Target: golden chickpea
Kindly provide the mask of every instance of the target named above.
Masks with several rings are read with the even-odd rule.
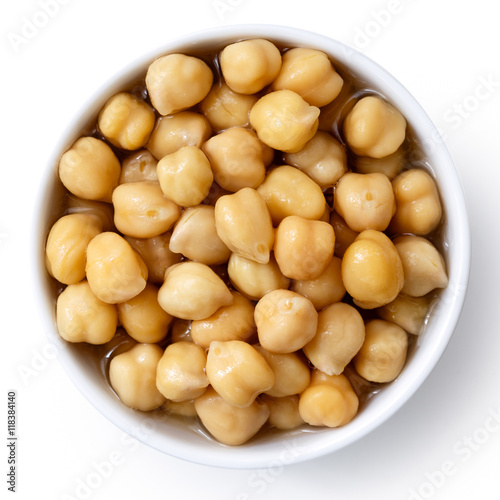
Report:
[[[171,343],[182,341],[194,342],[191,335],[191,327],[192,321],[178,318],[173,318],[171,325],[170,331],[171,335]]]
[[[315,336],[318,322],[318,314],[310,300],[290,290],[273,290],[259,300],[256,306],[254,315],[260,344],[265,349],[274,353],[289,353],[299,350]]]
[[[418,335],[422,331],[430,306],[429,297],[413,297],[409,295],[399,294],[393,301],[377,309],[376,312],[381,319],[394,323],[401,327],[407,332],[414,335]]]
[[[84,199],[110,202],[113,189],[118,185],[121,172],[120,162],[112,150],[104,141],[91,137],[82,137],[75,142],[68,151],[63,154],[60,160],[58,169],[61,182],[74,195]]]
[[[162,408],[170,415],[176,415],[189,418],[198,416],[195,409],[194,400],[185,401],[177,402],[166,400]]]
[[[287,50],[283,55],[283,61],[280,73],[274,81],[271,87],[275,90],[284,89],[288,89],[296,92],[311,105],[319,107],[323,107],[333,101],[339,94],[343,85],[343,80],[340,75],[336,72],[326,53],[313,49],[298,47]]]
[[[393,106],[376,96],[367,96],[361,98],[347,115],[344,122],[344,132],[347,143],[350,148],[356,155],[377,158],[381,158],[396,152],[403,142],[406,136],[406,120]]]
[[[400,172],[404,166],[406,161],[404,155],[405,149],[401,147],[395,152],[382,158],[374,158],[366,156],[357,156],[353,158],[354,171],[364,174],[373,173],[380,173],[385,175],[392,181]]]
[[[67,201],[66,209],[63,215],[80,214],[93,215],[98,217],[101,221],[103,231],[110,231],[115,229],[113,217],[114,219],[113,206],[109,203],[82,199],[73,195],[69,192],[66,197],[66,203]]]
[[[382,306],[394,300],[401,290],[404,283],[403,267],[398,253],[393,243],[384,233],[374,230],[365,230],[359,234],[355,241],[347,249],[342,260],[342,277],[346,290],[353,298],[356,305],[365,309],[370,309]]]
[[[158,389],[167,399],[175,402],[188,401],[202,395],[205,391],[208,385],[208,381],[205,371],[207,356],[204,349],[191,342],[181,341],[168,345],[157,365],[156,378],[156,385]]]
[[[142,149],[133,153],[125,158],[122,162],[122,168],[119,183],[121,184],[130,182],[147,181],[158,181],[157,170],[157,161],[149,150],[145,149]]]
[[[355,240],[359,233],[355,231],[350,228],[342,217],[336,212],[332,210],[330,217],[330,223],[334,229],[335,237],[335,249],[334,253],[336,257],[342,258],[344,254],[347,249]]]
[[[150,65],[147,71],[145,80],[149,96],[153,105],[161,115],[169,115],[189,108],[203,100],[210,91],[213,81],[213,73],[209,66],[201,59],[183,54],[169,54],[158,58]]]
[[[390,180],[384,174],[378,173],[363,174],[348,172],[342,176],[335,189],[334,198],[334,209],[345,221],[349,227],[355,231],[360,232],[366,229],[374,229],[383,232],[388,226],[396,209],[394,194]]]
[[[255,94],[271,83],[276,77],[280,70],[282,61],[280,52],[276,46],[268,40],[262,39],[254,39],[250,40],[245,40],[228,45],[220,52],[220,64],[222,74],[228,86],[235,92],[243,94]]]
[[[111,386],[123,403],[131,408],[143,411],[150,411],[160,407],[165,401],[165,397],[157,390],[155,381],[157,365],[163,354],[162,348],[155,344],[137,344],[129,350],[113,357],[109,367],[109,377]]]
[[[267,405],[270,411],[269,419],[268,420],[270,425],[278,429],[285,430],[294,429],[305,423],[300,416],[298,408],[299,402],[299,395],[293,395],[282,397],[272,397],[265,394],[261,396],[261,401]]]
[[[295,280],[305,280],[316,279],[323,273],[333,257],[335,235],[332,227],[328,222],[310,220],[297,216],[289,216],[282,220],[276,231],[274,250],[277,263],[283,275]]]
[[[379,319],[375,319],[366,323],[366,336],[363,345],[358,353],[353,360],[354,366],[359,375],[371,382],[384,383],[393,381],[400,373],[404,365],[406,359],[408,344],[408,337],[405,331],[398,325]]]
[[[89,242],[102,231],[102,223],[100,218],[94,215],[81,213],[76,213],[63,216],[57,220],[51,228],[47,238],[45,250],[45,262],[48,273],[58,281],[64,284],[76,284],[85,278],[86,250]]]

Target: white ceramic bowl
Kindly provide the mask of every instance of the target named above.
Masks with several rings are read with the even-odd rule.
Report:
[[[127,67],[110,82],[106,84],[82,107],[82,111],[68,127],[67,132],[57,145],[46,169],[45,177],[36,206],[33,252],[37,283],[41,294],[40,307],[44,330],[48,332],[50,341],[58,347],[59,359],[76,386],[101,413],[125,432],[154,448],[170,455],[197,463],[233,468],[263,468],[272,465],[303,461],[333,452],[361,438],[392,416],[416,391],[436,365],[447,345],[458,321],[465,296],[468,279],[470,259],[470,241],[468,221],[462,189],[451,159],[434,125],[420,106],[405,88],[381,67],[356,50],[324,36],[288,27],[265,25],[238,25],[218,28],[196,33],[171,41]],[[367,402],[355,419],[342,428],[334,429],[323,428],[308,432],[276,434],[236,447],[223,446],[179,420],[157,421],[150,416],[127,408],[114,397],[98,371],[85,358],[81,351],[60,338],[55,328],[54,297],[44,266],[43,249],[49,224],[52,196],[55,191],[58,158],[70,146],[108,98],[136,76],[143,73],[155,58],[165,53],[219,48],[240,38],[262,37],[287,46],[307,46],[319,49],[329,54],[333,60],[379,91],[403,113],[418,139],[422,142],[425,155],[438,184],[446,215],[443,231],[443,245],[450,282],[433,310],[424,333],[419,338],[401,375]]]

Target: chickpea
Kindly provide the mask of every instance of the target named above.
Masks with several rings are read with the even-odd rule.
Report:
[[[347,249],[342,260],[342,277],[346,290],[353,298],[356,305],[365,309],[371,309],[382,306],[394,300],[401,290],[404,283],[403,267],[398,253],[393,243],[384,233],[374,230],[365,230],[359,234],[355,241]]]
[[[90,241],[102,231],[102,223],[98,216],[82,213],[76,213],[63,216],[57,220],[51,228],[47,238],[45,250],[45,262],[48,273],[58,281],[64,284],[76,284],[85,278],[86,252],[87,247]]]
[[[240,127],[233,127],[212,137],[205,142],[202,148],[210,160],[216,182],[223,188],[233,192],[245,187],[256,188],[262,183],[265,177],[266,171],[263,159],[263,146],[254,131]]]
[[[60,160],[58,169],[61,182],[74,195],[84,199],[110,202],[113,189],[118,185],[121,171],[120,162],[112,150],[104,141],[91,137],[82,137],[75,142],[68,151],[63,154]]]
[[[318,128],[319,122],[318,118],[320,113],[319,108],[310,105],[296,93],[290,90],[277,90],[263,96],[255,103],[250,112],[250,123],[257,133],[260,140],[272,148],[288,153],[294,153],[300,151],[315,134]]]
[[[306,143],[302,149],[295,153],[285,153],[284,158],[286,163],[299,169],[305,173],[323,189],[336,185],[336,183],[347,170],[347,157],[344,147],[330,133],[323,131],[317,131],[310,141]]]
[[[212,315],[205,319],[192,321],[190,331],[192,340],[198,345],[206,349],[209,348],[212,341],[227,341],[234,340],[249,341],[256,333],[256,327],[254,317],[254,307],[253,303],[238,292],[231,291],[233,298],[233,303],[229,305],[221,307]]]
[[[80,214],[93,215],[98,217],[101,221],[103,231],[110,231],[115,229],[113,217],[114,217],[113,208],[110,203],[82,199],[75,196],[70,193],[67,193],[66,198],[67,204],[66,209],[63,215]]]
[[[197,415],[194,403],[194,400],[192,400],[177,402],[166,400],[162,408],[170,415],[176,415],[189,418],[196,417]]]
[[[109,365],[109,378],[111,386],[123,403],[131,408],[143,411],[149,411],[160,407],[165,401],[165,397],[157,390],[155,381],[157,365],[163,354],[162,348],[155,344],[137,344],[129,350],[123,353],[114,356]]]
[[[195,146],[185,146],[175,152],[165,156],[158,162],[157,171],[158,179],[160,183],[161,189],[166,197],[178,205],[185,207],[195,206],[201,203],[208,194],[211,186],[214,179],[210,162],[202,150]]]
[[[181,341],[168,345],[157,365],[156,378],[156,385],[159,391],[169,400],[176,402],[188,401],[202,395],[205,391],[208,385],[208,380],[205,371],[207,356],[204,349],[191,342]]]
[[[402,370],[406,359],[408,344],[408,337],[405,331],[398,325],[379,319],[375,319],[366,323],[366,335],[365,340],[361,348],[353,360],[354,366],[359,375],[371,382],[384,383],[390,382],[397,378]]]
[[[153,105],[161,115],[169,115],[189,108],[203,100],[210,91],[213,81],[213,74],[209,66],[202,59],[182,54],[169,54],[158,58],[149,66],[145,79],[147,89]]]
[[[158,302],[165,311],[178,318],[191,320],[204,319],[212,315],[220,307],[233,303],[233,296],[221,278],[207,265],[198,262],[184,261],[167,268],[165,275],[165,280],[158,293]]]
[[[268,293],[257,302],[254,315],[260,344],[265,349],[274,353],[289,353],[299,350],[315,336],[318,322],[318,314],[310,300],[290,290],[275,290]]]
[[[406,136],[406,120],[393,106],[376,96],[367,96],[361,98],[347,115],[344,122],[344,132],[347,143],[350,148],[356,155],[377,158],[381,158],[396,152],[403,142]]]
[[[276,231],[274,250],[277,263],[283,275],[295,280],[309,280],[318,278],[323,273],[333,257],[335,235],[332,227],[328,222],[310,220],[297,216],[289,216],[282,220]]]
[[[131,94],[122,92],[115,95],[108,100],[99,114],[97,121],[98,128],[104,137],[113,145],[119,148],[130,150],[136,150],[145,146],[153,129],[155,122],[155,112],[147,103]]]
[[[425,295],[429,292],[437,288],[445,288],[448,283],[448,279],[445,267],[444,258],[431,242],[425,238],[413,235],[403,235],[394,239],[393,242],[400,256],[404,273],[404,284],[402,289],[402,293],[417,297]]]
[[[268,40],[262,39],[254,39],[250,40],[245,40],[228,45],[220,52],[220,64],[222,74],[228,86],[235,92],[243,94],[255,94],[271,83],[276,77],[280,70],[282,61],[280,52],[276,46]]]
[[[327,307],[318,313],[318,324],[316,334],[312,340],[302,348],[307,357],[316,368],[329,375],[340,375],[345,368],[362,346],[365,336],[365,325],[359,312],[349,304],[338,302]]]
[[[340,75],[336,72],[326,53],[313,49],[298,47],[287,50],[283,55],[282,69],[272,85],[273,90],[288,89],[296,92],[311,105],[319,107],[323,107],[333,101],[339,94],[343,85],[343,80]]]
[[[429,297],[413,297],[409,295],[399,294],[393,301],[377,309],[376,312],[381,319],[394,323],[401,327],[407,332],[414,335],[418,335],[422,331],[430,306]]]
[[[428,234],[436,228],[441,220],[442,216],[442,208],[437,187],[432,177],[424,170],[415,168],[403,172],[393,179],[392,183],[395,195],[396,203],[396,212],[389,228],[393,234],[404,233],[411,233],[420,236],[424,236]]]
[[[168,231],[179,217],[181,210],[179,206],[165,196],[157,182],[144,181],[121,184],[114,190],[112,198],[114,209],[114,220],[116,228],[123,234],[137,238],[152,238]]]
[[[147,181],[158,181],[157,170],[157,161],[149,150],[145,149],[142,149],[137,152],[135,152],[125,158],[122,163],[122,168],[119,183],[121,184],[130,182]]]
[[[387,228],[396,210],[395,198],[390,180],[384,174],[378,173],[361,174],[352,172],[348,172],[342,176],[335,189],[334,202],[334,209],[345,221],[349,227],[355,231],[360,232],[366,229],[374,229],[382,232]]]
[[[355,171],[362,174],[375,173],[380,173],[385,175],[392,181],[400,172],[405,165],[404,148],[400,147],[396,152],[382,158],[374,158],[367,156],[358,156],[353,158],[353,162]]]
[[[113,232],[103,232],[92,239],[87,247],[86,273],[88,282],[95,295],[105,303],[118,303],[126,301],[137,295],[145,288],[148,276],[147,266],[137,252],[135,252],[126,240],[118,234]]]
[[[257,189],[258,193],[263,197],[269,210],[274,225],[278,225],[286,216],[296,215],[308,219],[320,219],[324,214],[326,201],[320,186],[297,168],[287,165],[283,165],[274,168],[269,171],[264,181]]]
[[[220,396],[213,388],[209,387],[203,395],[195,399],[194,403],[196,411],[203,425],[217,441],[226,445],[234,446],[243,444],[255,435],[261,428],[267,420],[270,412],[267,405],[255,401],[249,406],[242,408],[232,405]]]
[[[305,423],[300,416],[298,408],[299,402],[299,395],[293,395],[282,397],[275,397],[264,395],[261,396],[261,401],[267,405],[270,411],[270,414],[268,420],[270,425],[278,429],[285,430],[294,429]]]
[[[117,305],[120,323],[131,337],[138,342],[143,343],[157,343],[164,339],[168,333],[168,328],[172,320],[172,316],[165,312],[160,306],[157,299],[158,287],[149,282],[141,293],[130,299]]]
[[[335,256],[342,258],[344,254],[347,249],[355,240],[359,233],[355,231],[350,228],[342,217],[336,212],[332,211],[330,218],[330,223],[334,229],[335,237],[335,248],[334,252]]]
[[[173,318],[171,325],[170,331],[171,335],[171,343],[182,341],[194,342],[191,335],[191,327],[192,321],[178,318]]]
[[[220,238],[231,251],[241,256],[264,264],[269,262],[270,256],[274,241],[274,230],[269,212],[265,202],[256,190],[249,188],[244,188],[231,195],[225,195],[218,199],[215,205],[215,221],[217,233]]]
[[[71,343],[84,342],[92,344],[104,344],[112,339],[117,328],[118,320],[117,310],[115,305],[104,303],[96,297],[90,288],[87,281],[83,280],[79,283],[68,285],[58,297],[56,307],[56,320],[58,332],[63,339]]]

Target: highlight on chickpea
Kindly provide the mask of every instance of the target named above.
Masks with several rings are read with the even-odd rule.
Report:
[[[159,411],[196,423],[218,442],[236,447],[252,439],[265,439],[266,431],[346,426],[362,409],[367,397],[398,377],[448,279],[440,232],[444,216],[438,188],[432,174],[409,160],[418,145],[403,115],[387,100],[323,53],[312,48],[284,47],[264,39],[247,39],[221,47],[218,53],[166,54],[153,61],[140,81],[110,97],[97,115],[92,132],[81,135],[61,157],[58,167],[61,192],[46,239],[45,258],[47,272],[55,284],[57,329],[64,340],[77,346],[91,344],[105,371],[103,378],[123,404],[139,411]]]

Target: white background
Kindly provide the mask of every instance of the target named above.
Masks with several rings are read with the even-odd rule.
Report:
[[[2,1],[0,20],[1,81],[0,232],[2,387],[0,413],[6,414],[7,390],[16,389],[18,404],[18,471],[16,499],[65,499],[74,498],[107,499],[267,499],[286,498],[399,500],[416,499],[491,500],[500,498],[500,423],[494,424],[493,415],[500,421],[500,334],[498,317],[500,181],[499,148],[500,86],[500,31],[491,0],[363,0],[359,1],[283,0],[145,0],[137,1],[57,0],[45,25],[21,39],[26,20],[43,20],[42,0]],[[359,49],[386,68],[410,90],[442,131],[464,187],[471,222],[473,258],[469,291],[460,323],[440,363],[413,398],[387,422],[364,439],[339,452],[307,463],[260,471],[220,469],[191,464],[123,440],[123,433],[96,411],[71,384],[51,350],[37,317],[36,298],[30,289],[28,234],[37,186],[52,148],[83,101],[129,61],[177,36],[208,27],[241,23],[266,23],[296,26],[331,36]],[[114,459],[113,471],[101,471],[99,484],[86,489],[80,485],[96,476],[96,466]],[[2,499],[6,491],[7,447],[0,446]],[[6,417],[2,417],[0,436],[6,434]]]

